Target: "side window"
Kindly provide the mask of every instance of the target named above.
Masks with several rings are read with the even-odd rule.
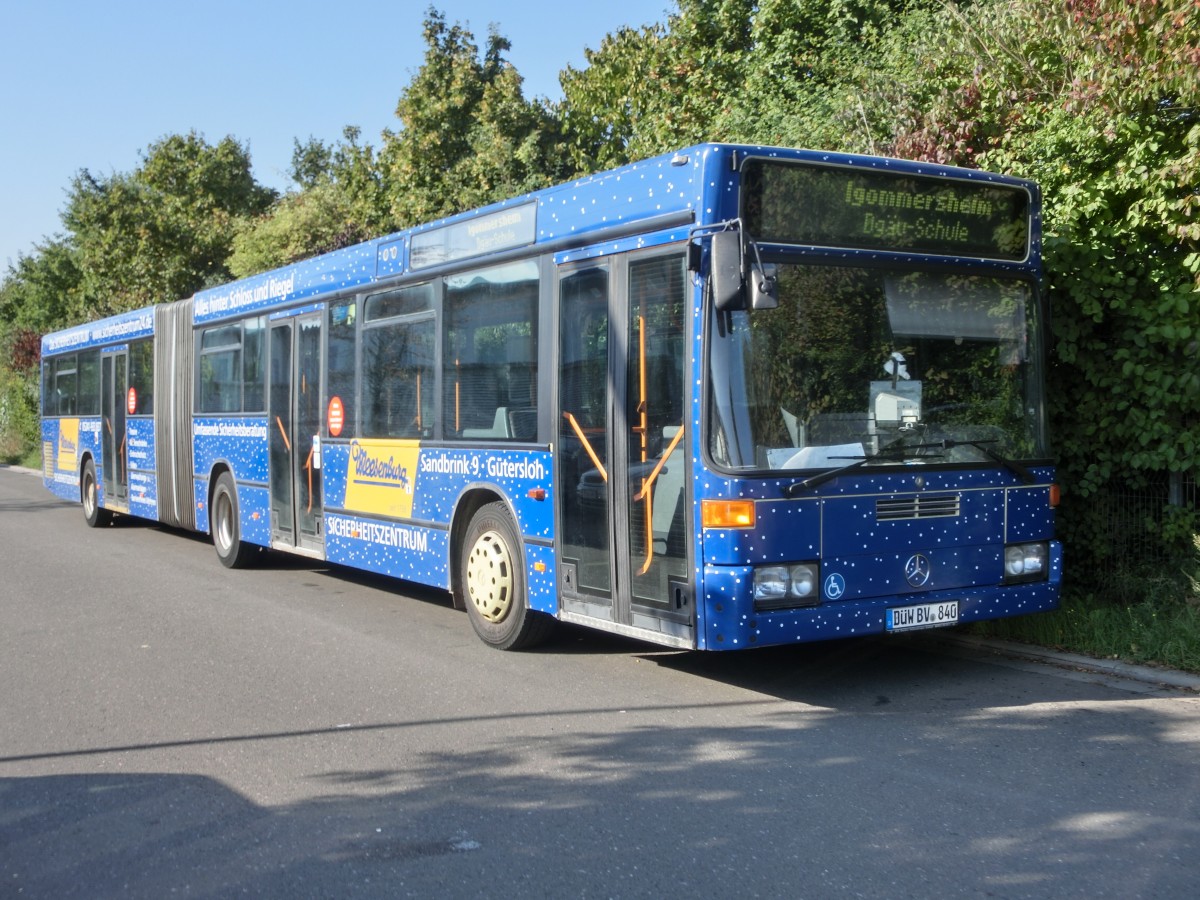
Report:
[[[100,350],[83,351],[78,356],[78,402],[77,411],[79,415],[100,415]]]
[[[209,413],[221,413],[238,412],[241,408],[241,353],[241,324],[212,327],[202,332],[199,356],[199,374],[198,411]]]
[[[264,348],[266,323],[262,316],[234,324],[215,326],[201,331],[198,371],[197,408],[199,412],[214,413],[261,412],[265,407],[265,367]]]
[[[660,442],[664,427],[683,427],[684,367],[684,334],[686,311],[686,278],[681,261],[675,255],[631,262],[629,277],[630,317],[627,339],[629,347],[627,377],[629,385],[638,387],[629,391],[629,421],[639,420],[645,430],[644,437],[652,449]]]
[[[136,402],[135,415],[151,415],[154,410],[153,342],[149,339],[131,343],[129,349],[129,385],[135,391]]]
[[[242,368],[243,372],[243,412],[261,412],[265,410],[265,339],[266,323],[264,317],[258,317],[243,322]]]
[[[77,398],[78,382],[77,359],[75,354],[55,359],[54,390],[57,415],[62,416],[78,415]]]
[[[537,417],[537,330],[540,286],[538,265],[530,260],[446,277],[443,378],[445,428],[447,435],[476,440],[535,440]]]
[[[342,410],[342,426],[335,432],[329,432],[332,437],[353,437],[356,433],[355,427],[356,417],[355,397],[357,300],[350,299],[332,304],[329,309],[329,325],[327,331],[327,395],[331,402],[335,396],[340,401]],[[327,428],[337,426],[331,421],[326,424]]]
[[[434,433],[436,404],[435,395],[435,354],[436,332],[432,284],[407,287],[369,297],[365,303],[363,358],[363,437],[430,437]]]
[[[92,350],[43,360],[42,385],[43,416],[87,416],[99,414],[100,387],[99,350]]]
[[[596,266],[571,273],[562,279],[560,290],[562,311],[561,318],[560,368],[558,373],[562,419],[559,423],[561,441],[574,440],[572,421],[584,431],[602,435],[607,428],[608,342],[609,323],[608,300],[609,269],[603,266]]]
[[[55,360],[43,358],[42,363],[42,416],[47,417],[53,417],[57,415],[57,399],[54,390],[54,370]]]

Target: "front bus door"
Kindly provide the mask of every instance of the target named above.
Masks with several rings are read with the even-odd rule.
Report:
[[[102,416],[101,428],[102,476],[106,508],[119,511],[128,511],[128,455],[126,427],[128,355],[127,350],[123,347],[117,351],[105,352],[102,358],[101,412]]]
[[[271,501],[272,545],[282,549],[298,550],[308,555],[323,556],[322,503],[319,436],[321,425],[320,391],[322,316],[318,312],[272,321],[270,335],[270,386],[268,406],[269,446],[269,485]]]
[[[560,272],[560,297],[557,474],[561,508],[559,542],[560,595],[564,611],[656,633],[688,647],[693,643],[694,604],[689,586],[687,487],[688,453],[684,438],[686,408],[684,367],[687,281],[683,256],[675,253],[594,262]]]

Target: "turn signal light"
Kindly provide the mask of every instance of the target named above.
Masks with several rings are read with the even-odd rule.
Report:
[[[755,505],[753,500],[704,500],[701,505],[702,511],[702,523],[704,528],[753,528],[755,524]]]
[[[1049,488],[1049,504],[1050,508],[1057,508],[1060,502],[1061,496],[1061,490],[1059,485],[1055,484],[1051,484]]]

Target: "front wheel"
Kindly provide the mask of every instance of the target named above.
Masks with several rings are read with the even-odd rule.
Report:
[[[552,629],[554,620],[546,614],[528,609],[526,601],[525,577],[516,526],[506,505],[495,501],[479,509],[472,519],[466,533],[459,562],[459,586],[472,626],[479,637],[488,645],[503,650],[528,648],[544,641]]]
[[[86,524],[90,527],[99,527],[108,525],[112,519],[111,511],[101,508],[98,497],[98,488],[94,464],[92,460],[88,459],[85,464],[81,476],[81,498]]]
[[[211,530],[214,546],[221,563],[228,568],[241,568],[247,566],[257,553],[257,547],[240,540],[240,523],[236,490],[236,486],[229,472],[224,472],[218,477],[213,491],[211,507]]]

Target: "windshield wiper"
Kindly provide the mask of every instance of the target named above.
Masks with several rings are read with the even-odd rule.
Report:
[[[802,491],[825,483],[844,473],[865,465],[870,462],[881,459],[897,462],[901,462],[907,458],[907,451],[920,448],[927,445],[904,446],[903,437],[874,453],[860,457],[841,457],[855,459],[851,463],[834,469],[826,470],[785,487],[783,493],[790,498]]]
[[[1025,484],[1030,484],[1036,481],[1036,476],[1021,464],[998,453],[985,445],[997,443],[999,439],[975,440],[965,440],[943,439],[943,441],[913,445],[910,449],[940,449],[949,450],[959,446],[969,446],[978,450],[990,459],[1006,468],[1022,480]]]
[[[1036,481],[1036,476],[1020,463],[1005,457],[990,448],[988,444],[997,443],[999,439],[975,440],[962,440],[946,439],[936,442],[905,445],[903,437],[872,454],[854,458],[853,462],[837,468],[823,471],[815,475],[785,487],[783,493],[790,498],[802,491],[825,483],[844,473],[879,459],[900,462],[908,458],[908,452],[932,449],[950,450],[959,446],[969,446],[978,450],[991,460],[1005,467],[1028,485]]]

